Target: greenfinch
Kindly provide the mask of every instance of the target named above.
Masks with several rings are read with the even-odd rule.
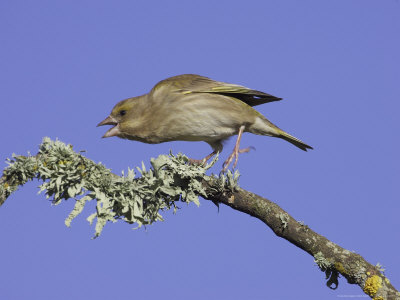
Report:
[[[151,144],[173,141],[204,141],[212,147],[213,151],[202,160],[191,160],[191,162],[204,163],[217,153],[222,151],[224,141],[234,135],[238,135],[233,151],[223,165],[224,172],[235,158],[234,169],[237,164],[239,153],[248,152],[250,148],[239,149],[240,142],[243,132],[249,132],[254,134],[281,138],[306,151],[313,148],[305,143],[282,130],[268,120],[260,113],[253,108],[254,106],[282,99],[271,95],[239,85],[216,81],[206,77],[190,74],[185,74],[168,78],[156,84],[148,94],[123,100],[116,104],[107,118],[96,126],[109,125],[113,126],[104,134],[103,138],[115,136],[125,139],[133,140]]]

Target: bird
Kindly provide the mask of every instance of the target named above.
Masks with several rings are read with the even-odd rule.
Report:
[[[302,150],[306,151],[313,148],[275,125],[253,107],[262,104],[282,100],[278,97],[240,85],[217,81],[203,76],[192,74],[184,74],[167,78],[157,83],[147,94],[122,100],[116,104],[107,118],[100,122],[97,126],[113,125],[104,135],[103,138],[116,136],[123,139],[127,139],[151,144],[155,144],[172,141],[203,141],[209,144],[213,151],[202,160],[190,159],[189,162],[195,164],[204,164],[212,157],[223,150],[223,142],[232,136],[237,135],[236,143],[232,152],[224,162],[222,172],[227,170],[234,159],[233,169],[237,166],[239,154],[250,151],[251,147],[240,149],[240,143],[243,133],[247,132],[258,135],[275,137],[284,139]]]

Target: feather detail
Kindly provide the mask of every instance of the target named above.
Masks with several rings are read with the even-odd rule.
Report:
[[[304,151],[307,151],[307,149],[313,149],[312,147],[306,144],[299,139],[279,129],[280,133],[279,137],[291,143],[299,148]]]
[[[248,88],[244,86],[217,81],[211,79],[203,76],[191,74],[184,74],[165,79],[157,84],[152,91],[154,92],[162,88],[171,88],[175,91],[182,94],[202,93],[206,93],[223,95],[235,98],[245,103],[250,106],[254,106],[275,101],[283,100],[282,99],[266,93]]]

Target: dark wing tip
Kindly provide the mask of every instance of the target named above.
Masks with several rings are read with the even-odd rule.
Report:
[[[260,94],[251,94],[253,95],[245,94],[237,94],[234,96],[244,102],[250,106],[255,106],[271,102],[280,101],[284,98],[282,98],[276,97],[272,95],[266,94],[264,92],[263,96],[260,91]]]
[[[310,146],[306,145],[305,146],[301,148],[303,150],[307,152],[309,150],[314,150],[314,148]]]
[[[296,143],[295,145],[302,150],[306,152],[309,150],[314,150],[314,148],[302,142],[300,143]]]

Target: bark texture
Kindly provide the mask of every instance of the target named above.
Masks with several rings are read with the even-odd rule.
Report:
[[[356,253],[349,251],[330,241],[307,226],[297,221],[275,203],[267,199],[238,187],[223,185],[218,177],[196,175],[195,179],[202,188],[202,192],[196,194],[219,205],[224,204],[234,209],[255,217],[265,223],[276,235],[285,239],[294,245],[312,255],[320,268],[326,274],[327,284],[330,288],[337,288],[339,274],[346,278],[349,284],[358,284],[364,292],[373,299],[400,299],[400,294],[391,284],[378,267],[369,263],[362,257]],[[41,165],[50,160],[42,150],[41,154],[29,157],[19,156],[13,157],[16,162],[21,161],[21,165],[31,169],[11,174],[4,171],[0,181],[0,207],[12,192],[29,180],[36,178],[42,180],[48,180],[41,175],[35,175],[39,164],[37,160],[41,159]],[[169,182],[168,189],[176,188],[183,190],[187,188],[182,186],[188,182],[181,179],[173,182]],[[83,168],[93,162],[77,153],[79,162],[78,168]],[[57,158],[56,163],[63,166],[69,164],[68,160],[74,160],[70,152],[66,158]],[[88,172],[84,171],[81,179],[78,171],[75,183],[88,177]],[[101,169],[101,176],[105,175],[106,169]],[[152,180],[159,172],[155,170],[152,176]],[[119,178],[110,172],[109,177]],[[182,168],[180,173],[182,179]]]
[[[400,294],[391,284],[389,280],[382,273],[377,266],[371,264],[358,254],[345,249],[327,239],[327,238],[317,233],[302,223],[297,221],[275,203],[265,198],[240,188],[236,191],[227,191],[224,193],[213,194],[213,184],[212,179],[204,182],[209,188],[208,199],[218,203],[222,203],[234,209],[250,215],[260,220],[273,230],[276,235],[283,238],[313,256],[318,265],[326,274],[328,280],[327,285],[331,288],[336,288],[338,285],[338,273],[347,279],[348,283],[359,285],[367,295],[374,299],[400,299]]]

